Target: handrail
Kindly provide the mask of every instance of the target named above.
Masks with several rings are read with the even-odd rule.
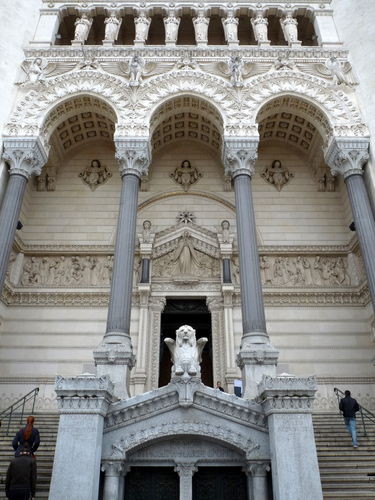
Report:
[[[26,403],[32,399],[33,401],[31,412],[32,414],[34,411],[36,397],[40,389],[37,387],[18,400],[0,413],[0,426],[3,420],[8,419],[6,435],[8,437],[10,425],[13,417],[16,417],[15,412],[22,404],[22,408],[20,416],[20,424],[22,424],[24,413]]]
[[[367,418],[370,422],[375,424],[375,414],[361,405],[362,404],[358,403],[360,408],[361,419],[364,432],[364,436],[367,437],[367,433],[366,426],[365,418]],[[343,396],[345,397],[345,393],[339,389],[334,387],[334,391],[337,397],[338,403],[340,402],[340,397]]]

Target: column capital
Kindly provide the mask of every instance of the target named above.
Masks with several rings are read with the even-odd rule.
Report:
[[[178,474],[181,477],[186,477],[191,478],[198,469],[196,466],[195,462],[178,462],[174,468],[174,469]]]
[[[363,175],[363,167],[369,158],[368,148],[369,148],[369,138],[333,138],[325,153],[325,161],[329,166],[333,175],[340,174],[346,179],[348,177],[352,175]]]
[[[239,175],[247,175],[251,177],[255,170],[255,165],[258,155],[259,137],[255,137],[253,138],[232,138],[224,140],[223,157],[223,161],[225,169],[225,174],[231,176],[234,178]]]
[[[120,477],[124,471],[125,467],[124,468],[124,463],[122,459],[115,459],[111,458],[113,459],[104,459],[102,460],[101,469],[102,472],[105,472],[106,476]]]
[[[33,175],[40,175],[42,169],[47,160],[48,156],[38,137],[26,137],[22,138],[4,138],[4,151],[2,157],[10,165],[10,175],[21,175],[27,179],[28,179]]]
[[[312,413],[312,408],[317,388],[316,376],[312,376],[303,378],[289,375],[287,376],[280,376],[276,377],[264,376],[258,386],[260,399],[266,415],[275,414],[291,414]]]
[[[116,151],[115,156],[119,163],[120,172],[122,176],[130,174],[135,175],[140,179],[142,175],[147,175],[149,166],[151,162],[151,155],[149,138],[116,138],[115,141]]]
[[[83,374],[78,376],[66,378],[60,376],[56,376],[55,391],[57,395],[59,409],[60,413],[71,414],[79,413],[80,414],[98,414],[104,417],[107,414],[108,408],[113,399],[113,394],[114,386],[109,377],[105,375],[100,377],[90,374]]]
[[[270,464],[265,462],[255,462],[257,463],[248,462],[244,468],[243,469],[246,474],[249,474],[254,477],[263,477],[267,476],[267,474],[271,469]]]

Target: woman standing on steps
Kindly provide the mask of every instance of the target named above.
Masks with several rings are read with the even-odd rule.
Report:
[[[32,457],[34,457],[34,454],[38,448],[40,443],[40,437],[38,429],[34,428],[33,424],[35,420],[33,416],[29,416],[25,427],[20,429],[16,434],[12,442],[13,449],[15,450],[15,456],[18,456],[20,451],[23,447],[26,441],[29,445]]]

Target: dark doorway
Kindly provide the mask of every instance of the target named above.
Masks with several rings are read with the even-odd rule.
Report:
[[[132,467],[130,471],[126,476],[125,481],[125,500],[179,500],[179,479],[178,474],[174,471],[173,467]]]
[[[159,387],[165,386],[170,382],[172,365],[170,353],[168,348],[164,341],[165,337],[176,338],[175,332],[181,326],[186,324],[192,326],[196,331],[196,338],[207,337],[208,341],[205,346],[202,354],[201,373],[203,383],[208,386],[213,386],[212,351],[211,326],[211,316],[204,299],[168,299],[164,310],[161,316],[160,364],[159,369]]]
[[[193,475],[193,500],[247,500],[247,478],[241,467],[199,467],[197,472]]]

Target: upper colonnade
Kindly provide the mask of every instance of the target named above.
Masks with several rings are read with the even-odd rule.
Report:
[[[300,45],[315,46],[335,46],[340,44],[329,3],[315,0],[305,2],[297,0],[293,2],[278,1],[274,2],[247,2],[223,3],[215,1],[202,2],[186,1],[177,3],[157,2],[118,2],[110,4],[104,1],[86,2],[45,2],[32,44],[73,45],[85,44],[90,45],[134,45],[139,47],[145,45],[194,45],[198,46],[215,45],[226,45],[234,47],[240,45],[258,45],[264,47],[270,45],[296,47]]]

